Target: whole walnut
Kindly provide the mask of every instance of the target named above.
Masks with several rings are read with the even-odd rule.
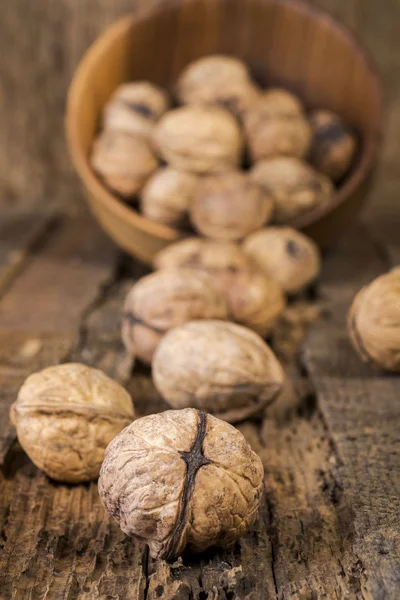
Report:
[[[126,390],[99,370],[75,363],[69,363],[50,367],[29,376],[20,389],[16,400],[12,405],[10,411],[10,419],[16,427],[19,442],[34,464],[55,480],[73,483],[89,481],[97,478],[103,461],[105,448],[117,434],[133,420],[134,412],[131,397]]]
[[[254,161],[281,155],[295,156],[300,158],[305,156],[309,149],[312,137],[311,128],[298,99],[285,90],[274,89],[266,92],[251,106],[244,116],[244,127],[251,156]]]
[[[153,359],[153,378],[158,391],[173,408],[193,407],[210,412],[230,422],[236,422],[258,412],[274,399],[282,389],[284,376],[282,368],[269,346],[255,332],[236,324],[215,320],[191,321],[169,331],[159,345]]]
[[[313,136],[309,156],[310,162],[320,171],[335,181],[340,180],[349,170],[353,161],[357,148],[357,142],[354,134],[349,127],[345,125],[339,116],[327,110],[315,110],[310,115],[310,120]]]
[[[95,140],[92,151],[91,163],[94,170],[112,190],[124,197],[131,197],[139,190],[151,174],[158,167],[158,162],[146,140],[117,130],[105,130]]]
[[[144,277],[134,284],[126,298],[124,306],[122,324],[122,336],[125,346],[129,353],[148,363],[152,361],[153,355],[161,339],[168,330],[181,324],[194,319],[209,318],[219,318],[223,319],[227,317],[227,307],[224,299],[214,286],[212,278],[207,274],[185,268],[176,268],[159,271]]]
[[[256,263],[263,272],[277,281],[286,292],[290,294],[298,293],[318,277],[321,266],[321,260],[319,250],[315,243],[309,238],[300,232],[288,227],[269,227],[251,235],[243,242],[243,249]]]
[[[206,176],[200,181],[189,210],[189,214],[193,225],[199,232],[208,237],[221,240],[228,240],[232,241],[241,239],[253,231],[260,228],[271,218],[273,211],[273,204],[271,198],[258,183],[254,181],[245,173],[234,170]]]
[[[352,343],[364,361],[368,361],[377,368],[400,373],[400,269],[398,268],[390,272],[382,275],[360,290],[353,301],[348,318],[348,329]]]
[[[111,130],[116,130],[148,138],[152,131],[155,123],[166,111],[169,105],[169,101],[166,92],[156,85],[146,81],[139,81],[120,85],[113,94],[105,106],[103,114],[103,128]]]
[[[318,207],[326,205],[330,201],[333,191],[332,182],[324,175],[318,172],[301,160],[293,157],[278,157],[261,161],[255,164],[250,173],[251,178],[262,186],[273,200],[274,204],[274,210],[273,221],[280,224],[285,223]]]
[[[256,519],[263,488],[263,467],[260,459],[252,450],[242,434],[232,426],[212,416],[191,408],[177,411],[172,410],[138,419],[117,436],[107,449],[99,480],[99,495],[108,513],[115,518],[124,532],[148,544],[152,558],[171,560],[187,549],[197,552],[203,551],[210,547],[230,544],[246,532]]]
[[[246,65],[240,60],[233,57],[221,55],[210,55],[191,62],[184,70],[178,80],[177,89],[179,101],[186,104],[210,105],[215,104],[220,105],[239,115],[249,108],[260,97],[260,90],[252,81]]]
[[[187,105],[168,112],[164,115],[156,126],[153,139],[155,145],[162,157],[176,169],[198,173],[215,172],[231,168],[240,162],[242,151],[242,136],[238,125],[234,117],[227,111],[218,107],[206,107],[191,105]]]
[[[193,198],[198,181],[198,179],[195,175],[177,170],[171,167],[163,167],[155,172],[146,183],[140,194],[140,204],[142,213],[148,218],[154,221],[173,227],[180,227],[188,224],[188,210]]]

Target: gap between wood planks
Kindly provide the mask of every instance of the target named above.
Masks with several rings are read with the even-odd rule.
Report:
[[[313,329],[304,347],[301,364],[287,367],[294,380],[263,420],[245,422],[238,427],[261,457],[265,467],[266,496],[258,520],[250,532],[229,549],[212,551],[200,556],[187,555],[172,564],[150,559],[145,548],[124,536],[116,524],[103,513],[95,483],[72,487],[51,482],[31,464],[14,439],[14,430],[8,426],[8,408],[26,374],[46,365],[76,359],[101,368],[130,388],[139,416],[168,408],[152,386],[148,371],[138,365],[133,378],[120,341],[119,328],[120,307],[127,288],[147,269],[120,258],[89,218],[78,221],[62,218],[58,227],[47,234],[32,256],[28,254],[13,278],[8,277],[7,290],[0,302],[0,364],[1,392],[0,419],[3,467],[0,482],[0,597],[6,599],[101,598],[232,599],[395,598],[397,543],[393,536],[397,506],[391,476],[394,427],[392,409],[395,385],[391,378],[380,378],[360,363],[348,344],[343,322],[347,308],[357,288],[387,267],[368,234],[361,227],[326,258],[320,293],[326,316]],[[385,423],[364,425],[373,415],[375,392],[384,397]],[[384,485],[384,494],[379,494],[379,483]],[[362,404],[367,396],[366,413]]]

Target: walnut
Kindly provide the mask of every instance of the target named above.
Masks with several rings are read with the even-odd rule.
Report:
[[[350,337],[354,347],[358,352],[364,361],[368,361],[377,368],[400,373],[400,269],[398,268],[390,272],[382,275],[360,290],[356,296],[349,311],[348,326]]]
[[[153,360],[153,376],[156,387],[167,402],[174,408],[194,407],[213,413],[227,421],[236,422],[258,412],[274,399],[281,390],[283,383],[283,371],[275,356],[266,343],[255,333],[244,327],[232,323],[214,320],[204,320],[187,323],[168,332],[159,345]]]
[[[273,202],[261,186],[246,174],[238,171],[228,171],[226,172],[204,177],[199,183],[189,211],[190,218],[195,228],[204,235],[211,238],[231,241],[240,239],[264,225],[271,217],[273,210]]]
[[[185,268],[163,270],[149,275],[140,280],[132,287],[125,300],[122,327],[122,337],[128,352],[146,362],[150,363],[156,348],[167,330],[193,319],[210,318],[226,318],[227,312],[225,301],[215,288],[211,277],[207,274]]]
[[[197,173],[215,172],[231,168],[239,163],[242,151],[242,139],[239,127],[234,117],[227,111],[217,107],[205,107],[188,105],[168,112],[163,116],[155,128],[154,141],[156,147],[164,159],[177,169]]]
[[[178,80],[178,97],[182,103],[203,105],[218,104],[230,110],[235,114],[239,115],[249,108],[260,96],[260,91],[252,81],[246,65],[240,60],[232,57],[221,55],[211,55],[199,59],[189,64],[184,70]]]
[[[311,129],[298,99],[286,91],[277,89],[268,91],[262,95],[258,101],[251,106],[244,116],[244,127],[252,159],[257,160],[264,158],[269,158],[279,155],[286,155],[295,156],[300,158],[306,155],[310,145],[312,136]]]
[[[120,85],[113,94],[105,106],[103,114],[103,128],[111,130],[116,130],[149,138],[155,123],[166,111],[169,105],[169,101],[166,92],[154,84],[146,81],[139,81]]]
[[[349,127],[345,125],[339,116],[327,110],[316,110],[311,113],[310,119],[313,135],[309,156],[310,162],[320,171],[335,181],[340,180],[349,170],[354,158],[357,148],[356,137]]]
[[[107,130],[99,135],[94,142],[91,159],[91,163],[94,170],[112,190],[124,197],[131,197],[140,189],[146,180],[157,167],[158,163],[148,144],[143,138],[137,137],[119,131]]]
[[[258,183],[263,186],[274,202],[274,223],[285,223],[318,207],[324,206],[329,203],[333,192],[332,182],[324,175],[319,173],[304,162],[293,157],[277,157],[256,163],[251,171],[250,176]]]
[[[188,209],[191,203],[198,181],[195,175],[179,171],[171,167],[165,167],[156,171],[146,183],[140,195],[140,204],[142,212],[147,218],[160,223],[174,227],[180,227],[186,225],[188,221]]]
[[[298,293],[318,277],[321,266],[320,254],[317,246],[312,240],[300,232],[288,227],[269,227],[251,235],[243,242],[243,249],[257,264],[265,274],[277,280],[284,290],[290,294]]]
[[[108,513],[117,520],[123,532],[148,544],[151,557],[169,560],[174,559],[185,550],[200,552],[210,547],[228,545],[244,534],[255,521],[263,489],[263,468],[261,460],[252,450],[242,434],[226,422],[192,408],[181,410],[171,410],[138,419],[117,436],[107,449],[99,480],[99,495]]]
[[[101,371],[81,364],[71,363],[50,367],[29,376],[20,389],[17,399],[11,407],[10,418],[16,427],[19,442],[34,464],[55,480],[73,483],[89,481],[97,478],[104,456],[105,449],[112,439],[133,420],[134,412],[132,401],[128,392]]]

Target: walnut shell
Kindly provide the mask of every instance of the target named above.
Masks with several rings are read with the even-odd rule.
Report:
[[[124,197],[131,197],[140,189],[146,180],[157,167],[158,162],[149,145],[144,139],[120,131],[106,130],[97,137],[93,145],[91,163],[94,170],[112,190]]]
[[[181,227],[188,223],[188,210],[193,198],[198,181],[198,179],[195,175],[179,171],[171,167],[165,167],[156,171],[150,178],[145,185],[140,196],[140,204],[142,213],[148,218],[154,221],[173,227]]]
[[[335,181],[340,180],[349,170],[353,161],[357,148],[357,143],[356,138],[351,129],[344,124],[340,117],[328,110],[316,110],[311,113],[310,120],[313,136],[309,156],[310,162],[320,171]]]
[[[169,104],[169,100],[166,92],[156,85],[146,81],[139,81],[120,85],[111,96],[110,100],[106,103],[103,114],[103,125],[104,129],[121,131],[127,133],[148,138],[152,132],[155,122],[167,111]]]
[[[241,60],[232,57],[221,55],[210,55],[191,62],[184,70],[178,79],[177,90],[179,100],[185,104],[210,105],[215,104],[220,105],[239,115],[249,108],[260,97],[260,90],[251,80],[247,67]]]
[[[159,345],[153,360],[153,376],[156,387],[167,402],[174,408],[194,407],[213,413],[227,421],[236,422],[258,412],[274,399],[281,390],[284,378],[282,368],[268,345],[255,333],[244,327],[232,323],[214,320],[204,320],[187,323],[168,332]]]
[[[210,547],[230,544],[246,532],[256,519],[263,488],[263,467],[260,459],[252,450],[242,434],[232,426],[212,416],[191,408],[177,411],[168,411],[138,419],[117,436],[107,449],[99,480],[99,495],[108,513],[115,518],[124,532],[148,544],[152,557],[170,560],[178,556],[186,549],[197,552],[203,551]]]
[[[199,183],[189,211],[190,218],[195,228],[205,236],[216,239],[233,241],[241,239],[250,233],[261,227],[271,218],[273,210],[273,204],[271,199],[260,185],[251,179],[247,174],[237,171],[229,171],[204,177]]]
[[[104,456],[105,449],[112,439],[133,420],[134,411],[131,397],[127,391],[101,371],[81,364],[69,363],[50,367],[29,376],[20,389],[17,399],[10,408],[10,418],[16,427],[19,442],[34,464],[55,480],[73,483],[89,481],[97,478]]]
[[[300,232],[288,227],[269,227],[251,235],[243,242],[243,249],[255,262],[264,273],[276,280],[287,293],[292,294],[298,293],[318,277],[321,266],[321,260],[319,250],[315,243],[309,238]]]
[[[163,158],[177,169],[197,173],[215,172],[231,168],[239,163],[242,151],[242,139],[239,127],[234,117],[227,111],[217,107],[206,107],[187,105],[168,112],[161,118],[155,129],[153,139],[155,145]]]
[[[125,300],[122,324],[122,336],[125,346],[129,353],[139,358],[145,362],[150,363],[154,353],[161,339],[168,330],[181,324],[194,319],[209,318],[219,318],[223,319],[227,317],[227,308],[223,297],[216,291],[211,277],[205,273],[182,268],[159,271],[142,278],[132,287]]]
[[[400,372],[400,268],[382,275],[360,290],[353,301],[348,318],[348,328],[352,344],[364,361],[368,361],[378,368],[394,372]]]
[[[330,201],[333,191],[332,183],[326,176],[318,172],[304,162],[293,157],[278,157],[261,161],[255,164],[250,173],[252,179],[263,186],[274,202],[274,212],[273,221],[277,223],[285,223],[317,207],[325,205]]]
[[[243,122],[251,156],[254,161],[281,155],[293,156],[301,158],[305,156],[309,149],[312,137],[311,127],[303,112],[301,104],[298,99],[285,90],[268,90],[250,108],[245,114]]]

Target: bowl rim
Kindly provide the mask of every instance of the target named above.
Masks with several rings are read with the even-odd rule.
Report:
[[[105,28],[86,50],[78,64],[68,90],[65,119],[65,130],[69,152],[73,164],[84,185],[92,196],[116,216],[144,232],[162,239],[167,242],[176,240],[185,235],[183,231],[149,220],[109,190],[91,168],[88,157],[79,143],[78,126],[76,115],[79,103],[79,99],[84,91],[86,76],[112,43],[135,24],[149,19],[153,16],[164,12],[166,8],[176,6],[184,2],[188,4],[198,4],[202,0],[168,0],[168,2],[145,7],[118,19]],[[268,3],[292,6],[305,14],[309,14],[314,18],[325,20],[337,33],[351,45],[360,57],[374,82],[378,103],[378,118],[375,130],[363,142],[356,166],[335,191],[329,203],[315,208],[289,221],[285,225],[300,229],[312,226],[340,206],[363,183],[372,167],[382,141],[384,118],[384,92],[382,79],[373,57],[370,52],[351,28],[323,9],[307,3],[303,0],[260,0]]]

